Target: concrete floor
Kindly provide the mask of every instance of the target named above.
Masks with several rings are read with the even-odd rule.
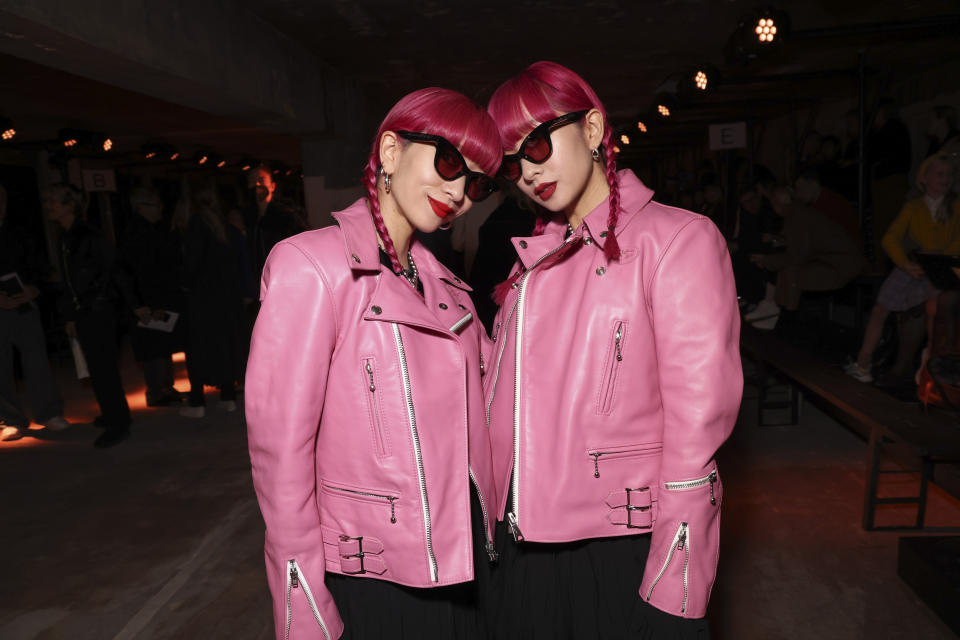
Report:
[[[59,435],[33,431],[32,436],[0,447],[0,638],[7,639],[271,639],[271,611],[262,563],[263,528],[251,486],[242,415],[215,410],[215,397],[208,394],[208,417],[199,421],[180,418],[173,409],[145,409],[141,390],[129,394],[136,416],[131,439],[106,452],[90,446],[99,430],[83,423]],[[755,427],[755,403],[748,388],[740,424],[719,458],[725,484],[721,564],[710,613],[715,638],[725,640],[904,638],[943,639],[956,637],[896,576],[896,533],[865,533],[859,526],[866,444],[807,403],[799,427]],[[96,412],[87,385],[71,380],[67,366],[60,373],[71,420],[90,420]],[[934,489],[930,507],[930,524],[960,524],[960,502]],[[911,512],[899,508],[883,515],[880,523],[910,520]],[[129,358],[123,367],[131,390],[140,379]],[[887,486],[888,491],[904,490],[905,486]]]

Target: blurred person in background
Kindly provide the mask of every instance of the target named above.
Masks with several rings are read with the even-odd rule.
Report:
[[[167,320],[169,312],[183,314],[183,297],[179,277],[180,250],[177,238],[164,218],[161,199],[155,190],[138,186],[129,197],[134,214],[127,226],[120,243],[120,276],[126,304],[135,317],[135,325],[131,333],[134,355],[142,367],[146,385],[146,402],[148,406],[180,405],[181,395],[174,387],[174,374],[171,355],[182,348],[184,320],[179,317],[170,329],[157,327],[155,322]]]
[[[190,383],[189,406],[181,408],[181,415],[196,418],[205,417],[204,385],[215,386],[220,389],[220,407],[229,412],[236,411],[236,386],[241,370],[243,319],[241,274],[235,248],[228,237],[227,224],[215,191],[207,186],[193,191],[186,182],[176,214],[176,226],[183,235],[183,281],[187,303],[187,366]]]
[[[13,347],[19,352],[33,419],[50,430],[62,430],[70,425],[63,417],[63,402],[50,367],[40,314],[34,301],[40,296],[39,281],[42,269],[36,244],[31,236],[11,220],[7,212],[8,198],[6,189],[0,184],[0,420],[7,429],[0,428],[0,441],[9,441],[21,438],[31,422],[23,412],[18,398],[14,373]]]
[[[85,199],[81,191],[70,184],[55,184],[44,191],[44,205],[49,220],[62,228],[59,259],[64,289],[59,301],[59,310],[65,321],[65,330],[68,337],[77,339],[84,354],[95,396],[102,413],[97,422],[105,432],[95,440],[94,446],[101,448],[111,447],[128,438],[131,418],[118,366],[117,317],[117,296],[114,249],[101,232],[87,224],[83,218]]]

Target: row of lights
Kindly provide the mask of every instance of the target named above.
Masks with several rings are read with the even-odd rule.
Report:
[[[753,24],[753,32],[756,37],[756,42],[763,46],[778,41],[778,30],[782,36],[783,29],[778,24],[778,20],[788,22],[788,17],[783,13],[771,8],[758,12],[749,24]],[[685,74],[678,87],[678,91],[685,93],[704,93],[716,87],[719,82],[719,71],[710,65],[702,65]],[[657,94],[654,104],[655,115],[665,120],[671,118],[675,113],[678,104],[675,96],[669,93]],[[637,130],[641,133],[648,133],[648,127],[644,120],[637,120]],[[630,136],[623,132],[620,137],[619,143],[625,146],[631,143]],[[621,147],[617,146],[613,148],[618,153]],[[738,29],[746,27],[742,24]]]

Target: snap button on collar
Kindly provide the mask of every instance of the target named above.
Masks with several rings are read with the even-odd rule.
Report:
[[[448,308],[447,304],[442,302],[438,305],[440,309],[445,310]]]
[[[525,249],[526,249],[528,245],[526,241],[524,240],[520,240],[518,244],[519,244],[520,248]]]
[[[379,315],[382,313],[382,308],[379,306],[375,305],[371,307],[372,314]]]
[[[601,266],[596,269],[596,275],[601,276],[605,274],[605,267]]]

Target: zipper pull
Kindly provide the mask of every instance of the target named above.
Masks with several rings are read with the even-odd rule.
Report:
[[[497,562],[499,556],[492,541],[488,540],[486,543],[486,550],[490,564]]]
[[[682,529],[678,539],[677,550],[683,550],[686,542],[687,530],[687,523],[682,521],[681,525]]]
[[[293,561],[290,561],[289,566],[289,571],[291,586],[293,589],[298,588],[299,580],[297,570],[295,566]]]
[[[710,501],[711,505],[716,505],[716,500],[714,492],[714,484],[717,480],[717,473],[715,469],[709,474],[710,496]]]
[[[371,392],[375,392],[376,388],[375,387],[372,367],[369,361],[367,361],[365,367],[369,377],[370,382],[369,389]]]
[[[516,515],[511,511],[507,516],[508,527],[510,532],[513,537],[515,542],[522,542],[524,539],[523,535],[519,528]]]
[[[616,358],[618,362],[623,360],[621,349],[621,342],[623,334],[622,323],[618,325],[617,330],[615,336],[615,346]]]
[[[390,504],[391,511],[390,522],[394,525],[397,521],[395,514],[395,502],[397,498],[393,496],[386,497]]]
[[[493,333],[492,341],[495,343],[498,341],[499,333],[499,329],[501,325],[501,322],[498,322]]]
[[[481,375],[485,375],[485,365],[482,353],[479,356],[480,363]]]
[[[599,453],[593,453],[589,454],[594,458],[595,469],[594,476],[596,479],[600,477],[598,464],[599,458],[601,454]]]

